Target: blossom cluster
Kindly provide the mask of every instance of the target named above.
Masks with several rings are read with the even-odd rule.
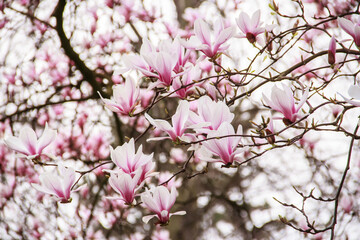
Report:
[[[45,207],[48,199],[57,201],[55,215],[63,214],[62,209],[76,209],[73,216],[82,222],[55,223],[68,226],[70,238],[76,239],[81,231],[84,239],[103,239],[102,229],[110,235],[130,229],[129,239],[141,239],[146,237],[136,231],[144,232],[151,228],[152,239],[169,239],[169,232],[162,227],[169,224],[172,215],[183,215],[182,220],[195,213],[193,206],[231,222],[227,208],[253,224],[246,224],[256,238],[254,229],[261,229],[252,220],[259,210],[270,208],[267,201],[260,207],[251,202],[251,188],[258,183],[281,189],[268,173],[272,171],[282,177],[280,166],[251,161],[280,151],[284,156],[288,148],[302,153],[312,174],[309,178],[322,188],[317,179],[324,179],[332,185],[318,197],[316,191],[305,194],[306,188],[294,190],[303,198],[303,207],[308,199],[324,203],[336,203],[331,225],[311,222],[307,208],[300,209],[276,199],[281,205],[299,211],[305,219],[298,227],[292,221],[280,216],[281,222],[305,234],[312,234],[319,240],[327,230],[334,232],[337,219],[355,215],[357,190],[350,192],[351,184],[340,194],[350,167],[357,164],[350,163],[358,138],[358,123],[354,132],[349,131],[353,116],[347,112],[355,112],[360,105],[360,80],[352,67],[357,66],[360,44],[360,18],[357,10],[352,12],[348,9],[357,4],[350,0],[346,6],[335,1],[320,8],[310,22],[302,2],[294,1],[302,15],[287,15],[272,1],[269,6],[278,19],[265,20],[257,9],[252,15],[237,9],[241,1],[231,1],[216,8],[226,16],[230,4],[234,10],[231,18],[216,17],[213,22],[192,7],[184,10],[185,27],[164,20],[162,12],[139,1],[121,0],[105,0],[104,10],[79,2],[79,10],[87,13],[83,31],[92,38],[78,41],[76,33],[72,40],[62,26],[61,0],[47,21],[40,19],[32,9],[31,1],[15,0],[16,4],[0,3],[0,12],[14,11],[29,16],[34,27],[28,36],[41,36],[34,60],[23,66],[0,71],[8,101],[0,117],[0,135],[4,137],[5,148],[0,146],[0,174],[5,173],[0,185],[0,209],[6,209],[7,203],[21,195],[29,189],[16,187],[25,180],[31,192]],[[348,152],[345,171],[326,159],[321,142],[312,135],[326,132],[343,133]],[[57,52],[50,46],[42,47],[42,43],[52,30],[59,35],[63,52]],[[8,16],[0,19],[0,31],[14,28],[14,21]],[[40,238],[47,232],[31,220],[33,237]],[[148,224],[152,218],[156,218],[156,227],[136,228],[137,223]],[[280,20],[297,20],[291,28],[284,30]],[[229,235],[221,225],[224,221],[214,221],[223,236]],[[343,78],[352,78],[350,84],[331,85]],[[116,29],[98,27],[104,22],[116,23]],[[12,232],[13,236],[25,236],[23,228]],[[303,2],[315,7],[321,3],[309,0]],[[107,11],[114,13],[105,21],[101,15],[107,15]],[[358,179],[356,170],[351,173],[356,184]],[[292,51],[302,53],[297,56],[287,57]],[[323,9],[328,9],[330,15],[325,18]],[[202,179],[195,182],[191,190],[191,179]],[[318,36],[326,45],[317,44]],[[22,6],[29,11],[15,10]],[[341,216],[336,212],[338,208],[343,210]],[[336,192],[335,198],[326,192]],[[342,175],[338,184],[337,173]],[[265,175],[268,182],[262,184]]]

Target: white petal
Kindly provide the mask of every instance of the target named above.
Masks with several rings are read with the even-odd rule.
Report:
[[[18,138],[13,136],[8,136],[8,137],[4,139],[6,145],[13,150],[23,154],[26,155],[30,155],[29,151],[28,150],[24,145],[22,141]]]
[[[147,215],[149,216],[144,216],[142,219],[143,222],[147,224],[152,218],[157,217],[157,215]]]
[[[349,96],[355,99],[356,99],[360,100],[360,86],[356,85],[353,85],[349,87],[348,92]]]
[[[169,216],[176,215],[185,215],[186,213],[186,211],[178,211],[174,213],[169,214],[171,215]]]

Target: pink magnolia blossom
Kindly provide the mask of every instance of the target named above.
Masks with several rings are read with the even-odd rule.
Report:
[[[41,156],[43,151],[49,144],[55,140],[57,132],[54,130],[49,129],[46,123],[42,136],[38,139],[36,134],[34,130],[27,126],[26,126],[21,129],[19,137],[10,136],[4,139],[6,145],[10,148],[20,153],[21,157],[25,157],[31,159]]]
[[[155,167],[155,163],[152,161],[153,157],[153,153],[150,155],[145,155],[142,151],[142,146],[141,144],[136,153],[135,152],[135,145],[134,140],[132,137],[129,142],[117,147],[116,149],[111,149],[111,159],[116,165],[118,167],[124,172],[131,175],[133,178],[139,168],[141,171],[141,175],[139,179],[139,184],[146,178],[154,175],[153,170]]]
[[[5,200],[5,201],[10,199],[13,195],[16,187],[16,180],[15,176],[11,175],[7,178],[5,183],[0,183],[0,194],[1,200]],[[2,206],[2,201],[0,201],[0,206]]]
[[[173,177],[173,173],[166,171],[167,172],[163,172],[159,173],[158,178],[159,185],[163,185],[169,189],[170,191],[173,186],[176,188],[180,187],[182,183],[182,179],[181,178],[177,179],[175,178],[177,177]],[[168,182],[166,184],[162,184],[166,182],[167,180]],[[171,180],[169,181],[168,180],[171,178]]]
[[[263,94],[264,102],[274,110],[282,113],[286,122],[287,123],[291,123],[295,122],[298,117],[298,112],[301,108],[307,99],[310,90],[306,90],[302,97],[300,101],[296,106],[295,104],[295,100],[293,94],[293,93],[290,88],[284,84],[282,84],[282,86],[283,90],[276,86],[276,85],[272,87],[270,99]]]
[[[336,60],[335,56],[336,52],[336,41],[334,36],[332,36],[332,37],[329,44],[328,57],[328,62],[331,66],[332,65],[334,64]]]
[[[45,172],[41,174],[39,178],[41,185],[37,184],[31,184],[36,190],[52,195],[59,201],[62,203],[68,203],[72,200],[70,196],[72,187],[75,182],[75,170],[71,168],[66,168],[59,164],[58,167],[58,174],[54,174],[53,172]]]
[[[154,52],[143,57],[147,60],[146,61],[156,73],[152,73],[154,77],[158,78],[160,82],[157,85],[171,86],[172,81],[176,74],[173,71],[177,63],[177,59],[171,54],[167,52],[161,51],[163,52]]]
[[[178,164],[183,163],[186,161],[187,157],[186,153],[180,148],[172,148],[170,151],[170,163],[174,163]]]
[[[189,24],[190,25],[194,25],[195,21],[198,19],[203,18],[203,16],[200,12],[199,9],[189,7],[185,9],[183,16],[182,16],[184,20],[186,20]]]
[[[234,127],[228,122],[223,122],[217,130],[210,131],[207,137],[209,140],[202,142],[202,146],[200,150],[200,159],[211,162],[220,162],[227,166],[232,165],[234,161],[241,161],[240,154],[248,148],[239,148],[238,146],[241,141],[241,137],[239,136],[224,137],[222,136],[235,135]],[[243,126],[239,125],[237,130],[236,135],[242,135],[242,127]],[[209,153],[216,156],[215,157],[207,155]],[[224,138],[217,138],[222,137]]]
[[[170,214],[170,208],[174,205],[176,198],[177,192],[175,187],[172,187],[170,192],[166,187],[162,186],[158,186],[151,189],[147,189],[144,193],[141,194],[141,199],[144,204],[151,212],[156,213],[153,215],[145,216],[141,219],[146,223],[148,223],[148,221],[154,217],[158,218],[160,224],[166,224],[169,222],[169,218],[173,215],[183,215],[187,213],[184,211],[180,211]]]
[[[107,108],[112,111],[118,113],[125,115],[131,115],[134,111],[138,103],[139,96],[140,92],[140,89],[131,78],[130,78],[125,81],[125,84],[121,84],[117,85],[113,88],[113,100],[107,99],[102,98],[102,97],[99,92],[99,94],[102,100]]]
[[[14,71],[9,72],[11,73],[7,73],[5,72],[3,73],[3,77],[6,79],[9,84],[14,85],[16,82],[16,72]]]
[[[138,187],[138,183],[142,174],[142,173],[141,169],[138,169],[133,177],[130,175],[121,171],[110,171],[110,175],[109,182],[110,186],[119,194],[122,196],[119,198],[115,197],[114,199],[118,199],[123,200],[126,204],[130,204],[134,203],[135,198],[136,194],[135,193],[142,187],[141,183]]]
[[[127,55],[123,57],[124,62],[126,66],[126,70],[124,70],[124,72],[131,69],[136,69],[142,72],[145,76],[152,77],[157,77],[157,75],[153,73],[153,70],[149,65],[143,57],[156,51],[155,47],[153,46],[147,38],[144,38],[143,41],[142,45],[140,49],[140,55],[136,54],[137,55]]]
[[[127,238],[125,239],[127,240],[143,240],[145,238],[144,234],[137,232],[132,234]]]
[[[190,118],[189,122],[195,125],[193,127],[196,132],[205,133],[211,130],[217,130],[223,122],[231,123],[234,117],[234,114],[230,112],[230,110],[226,103],[221,101],[216,102],[212,100],[209,96],[202,96],[197,102],[197,114],[193,112],[190,112]]]
[[[4,28],[5,26],[9,21],[10,20],[5,17],[1,17],[0,20],[0,29]]]
[[[240,37],[247,38],[250,43],[254,43],[258,41],[258,35],[264,33],[266,29],[267,30],[269,31],[274,27],[272,26],[261,27],[262,23],[261,21],[260,23],[260,10],[258,10],[252,15],[251,19],[248,14],[244,12],[242,12],[236,20],[238,26],[243,33]]]
[[[35,20],[34,22],[36,27],[40,32],[42,35],[48,30],[48,25],[45,24],[45,23]]]
[[[162,41],[159,45],[159,52],[166,52],[170,54],[174,57],[174,62],[176,59],[176,63],[173,69],[174,73],[179,73],[183,71],[186,66],[185,66],[189,59],[191,51],[185,49],[181,44],[180,38],[177,36],[172,42],[168,41]]]
[[[347,19],[343,18],[338,18],[338,22],[340,27],[346,32],[353,37],[356,46],[360,47],[360,17],[359,17],[357,22],[353,22]]]
[[[170,86],[174,78],[182,74],[183,68],[189,57],[190,52],[184,52],[184,47],[180,45],[178,38],[175,38],[174,42],[168,41],[164,41],[160,43],[158,49],[153,46],[148,39],[143,39],[143,43],[140,50],[140,55],[135,55],[125,56],[125,64],[129,69],[134,68],[142,72],[145,76],[157,78],[159,81],[152,85],[150,87],[159,86]]]
[[[176,112],[172,117],[172,127],[167,121],[158,119],[154,119],[151,117],[146,113],[145,114],[146,119],[155,127],[159,129],[168,133],[169,137],[160,137],[149,139],[147,140],[149,141],[153,140],[170,139],[175,142],[185,136],[185,131],[187,128],[186,124],[187,122],[190,110],[190,105],[188,101],[184,100],[181,100],[176,110]]]
[[[193,67],[184,73],[184,75],[180,77],[174,79],[172,83],[172,88],[171,90],[175,91],[176,96],[182,99],[184,99],[188,96],[192,94],[195,89],[195,86],[194,81],[199,80],[201,77],[201,71],[199,67],[197,66],[193,66]],[[183,87],[190,84],[193,84],[192,85],[185,87]]]
[[[346,195],[342,197],[339,205],[340,205],[344,212],[348,214],[352,211],[353,207],[353,201],[352,197],[348,196],[347,197]]]
[[[217,19],[214,25],[214,30],[215,31],[211,32],[209,25],[201,19],[197,19],[194,24],[194,28],[195,36],[190,37],[189,41],[182,41],[182,43],[186,48],[190,49],[194,49],[202,51],[206,56],[210,58],[214,58],[217,54],[225,51],[229,46],[223,44],[231,38],[235,34],[235,30],[233,27],[229,27],[225,28],[224,23],[221,19]]]
[[[164,229],[157,229],[157,230],[153,232],[153,234],[151,238],[151,240],[171,240],[169,231]]]

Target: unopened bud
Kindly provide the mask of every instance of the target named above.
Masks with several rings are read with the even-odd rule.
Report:
[[[334,35],[331,39],[329,46],[328,55],[328,62],[331,66],[332,65],[334,64],[336,60],[335,56],[336,52],[336,41],[334,37]]]

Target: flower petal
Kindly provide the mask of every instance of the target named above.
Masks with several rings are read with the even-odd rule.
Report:
[[[354,23],[347,19],[343,18],[338,18],[338,22],[340,27],[346,32],[353,37],[354,37],[355,33],[354,32]]]
[[[46,122],[45,128],[42,135],[38,140],[37,143],[37,152],[40,153],[41,153],[44,148],[48,146],[51,142],[55,140],[57,133],[57,131],[48,128],[48,124]]]
[[[37,137],[34,130],[27,126],[25,126],[25,127],[21,129],[19,137],[23,144],[31,155],[36,154],[38,153],[36,151]]]
[[[20,139],[16,137],[12,136],[8,136],[8,137],[4,139],[6,145],[13,150],[23,154],[26,155],[31,155],[27,148],[26,147]]]
[[[158,216],[155,214],[156,215],[152,215],[144,216],[142,219],[142,221],[146,224],[153,218]]]

